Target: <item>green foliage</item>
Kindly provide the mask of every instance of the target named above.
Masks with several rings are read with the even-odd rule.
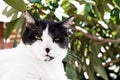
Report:
[[[4,0],[5,2],[15,9],[19,11],[23,11],[27,10],[26,6],[23,0]]]
[[[119,16],[120,12],[120,10],[117,8],[113,8],[115,9],[111,10],[111,21],[112,19],[113,23],[118,24],[120,24],[119,22],[120,22]]]
[[[120,10],[120,0],[113,0],[113,1],[116,7],[117,6]]]
[[[72,30],[70,36],[69,34],[70,40],[70,44],[67,57],[65,58],[63,62],[65,66],[65,69],[69,78],[73,80],[87,80],[85,79],[94,80],[119,80],[120,78],[120,27],[120,0],[88,0],[90,1],[84,0],[46,0],[45,3],[42,3],[42,0],[27,0],[30,1],[31,6],[29,6],[22,1],[24,0],[3,0],[12,7],[8,12],[7,10],[7,6],[3,12],[7,17],[9,17],[13,15],[16,16],[18,15],[18,11],[22,11],[29,10],[33,14],[35,18],[40,19],[52,19],[56,21],[60,21],[65,19],[68,16],[74,15],[75,17],[74,23],[71,28]],[[16,29],[17,33],[21,27],[23,31],[24,20],[22,15],[21,14],[20,18],[14,17],[13,18],[10,22],[6,24],[5,37],[5,39],[7,39],[11,33],[13,29]],[[117,76],[115,77],[110,75],[111,73],[115,75]],[[116,68],[112,69],[109,68],[113,66]],[[17,35],[16,33],[16,37],[17,39]],[[57,10],[60,9],[61,11]],[[83,5],[82,6],[82,7],[79,6]]]
[[[16,9],[12,8],[11,7],[8,11],[8,6],[7,6],[2,13],[3,14],[7,16],[7,17],[11,17],[12,15],[12,20],[13,20],[17,19],[18,13],[18,11]]]
[[[15,19],[17,20],[14,20],[8,23],[6,23],[6,28],[4,34],[5,39],[7,39],[10,35],[12,32],[12,31],[16,26],[19,21],[19,19]]]

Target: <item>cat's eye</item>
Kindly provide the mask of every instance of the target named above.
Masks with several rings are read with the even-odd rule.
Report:
[[[42,42],[42,38],[38,36],[36,36],[34,37],[38,40],[41,40]]]
[[[55,38],[54,41],[58,41],[56,42],[60,41],[60,38]]]
[[[59,38],[55,38],[55,41],[59,41],[61,39]]]

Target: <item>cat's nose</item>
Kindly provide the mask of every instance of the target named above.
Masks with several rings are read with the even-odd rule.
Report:
[[[44,50],[48,53],[51,51],[49,50],[51,49],[47,48]]]

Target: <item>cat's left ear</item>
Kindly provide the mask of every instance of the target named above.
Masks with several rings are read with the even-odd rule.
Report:
[[[35,22],[36,22],[34,17],[31,15],[29,11],[25,11],[24,13],[25,21],[25,26],[30,29],[32,27],[31,24],[35,24]]]
[[[71,24],[74,19],[74,16],[70,16],[70,17],[66,19],[66,20],[62,22],[62,26],[65,28],[69,28]]]

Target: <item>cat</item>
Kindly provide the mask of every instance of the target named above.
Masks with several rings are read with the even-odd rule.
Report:
[[[10,49],[0,50],[0,80],[68,80],[68,78],[66,76],[62,62],[62,61],[65,57],[67,53],[68,43],[69,45],[68,36],[68,29],[70,26],[70,25],[74,18],[72,16],[61,22],[56,22],[52,20],[38,20],[33,17],[29,12],[30,11],[26,11],[24,14],[25,20],[25,28],[26,28],[22,36],[22,40],[18,46],[14,48]]]

